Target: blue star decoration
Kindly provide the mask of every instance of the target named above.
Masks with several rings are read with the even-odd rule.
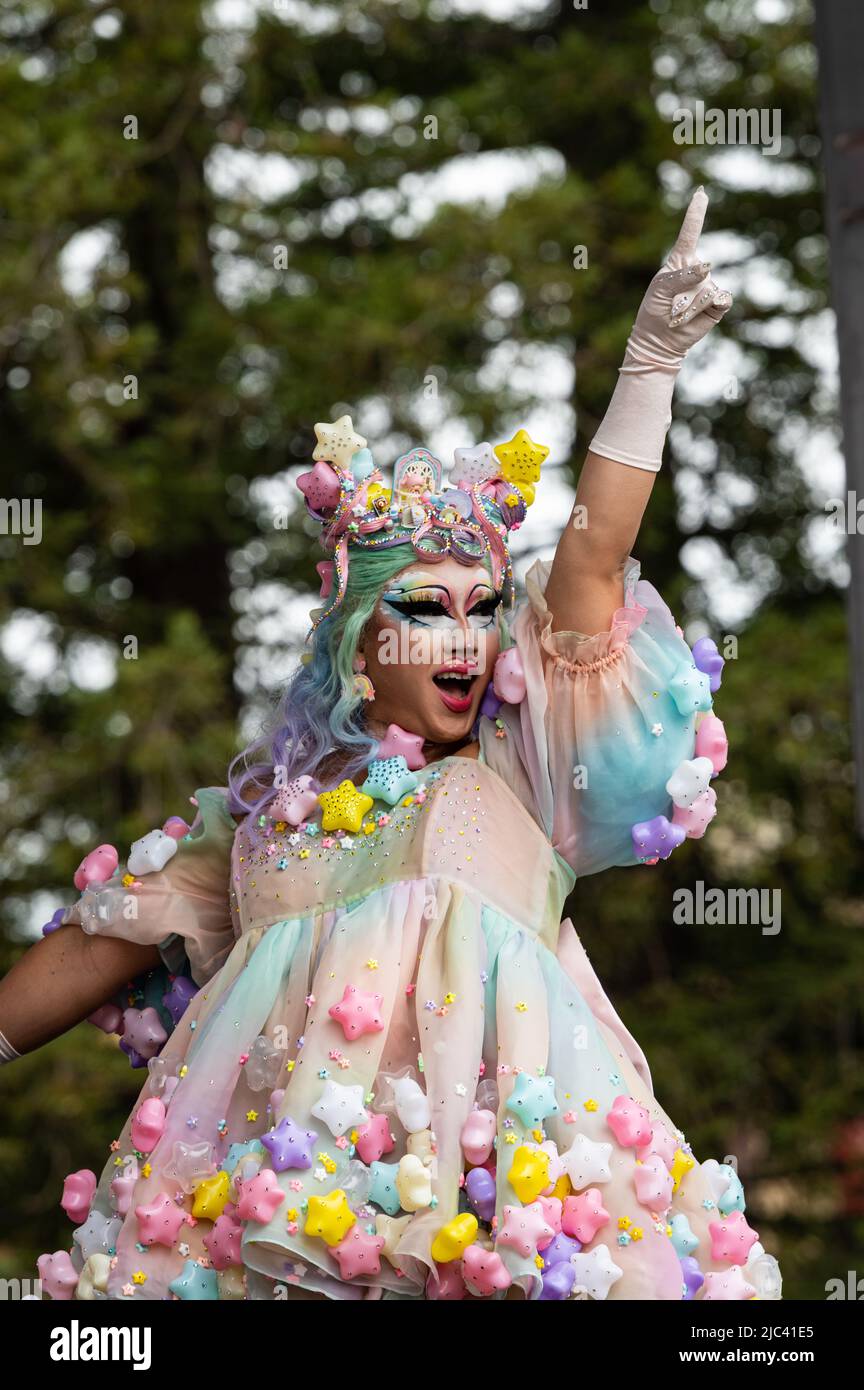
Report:
[[[404,755],[398,755],[390,758],[373,760],[368,767],[366,779],[361,789],[364,794],[383,801],[392,806],[403,796],[415,790],[418,785],[418,778],[409,770]]]
[[[552,1077],[535,1078],[524,1072],[519,1072],[512,1091],[506,1103],[506,1108],[514,1113],[528,1129],[542,1128],[544,1120],[549,1116],[557,1113],[559,1109],[554,1092],[555,1083]]]
[[[206,1269],[194,1260],[188,1259],[185,1263],[181,1274],[169,1284],[169,1290],[182,1300],[199,1301],[218,1300],[218,1292],[217,1275],[215,1269]]]
[[[387,1164],[374,1160],[370,1167],[372,1178],[369,1200],[390,1216],[395,1216],[400,1209],[401,1204],[396,1185],[396,1178],[398,1171],[398,1165]]]

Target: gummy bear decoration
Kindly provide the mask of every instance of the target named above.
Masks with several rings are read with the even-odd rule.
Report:
[[[431,1121],[431,1108],[428,1098],[422,1088],[415,1079],[408,1075],[390,1078],[396,1114],[403,1127],[410,1133],[429,1128]]]
[[[280,788],[268,807],[268,813],[273,821],[284,821],[293,826],[299,825],[313,815],[318,805],[318,795],[313,789],[313,778],[307,774],[291,780],[284,788]]]
[[[720,687],[722,680],[722,672],[725,665],[725,660],[719,653],[716,642],[711,637],[704,637],[696,641],[692,649],[694,663],[699,670],[708,675],[711,693],[715,693]]]
[[[494,665],[492,684],[494,693],[501,702],[517,705],[524,700],[527,692],[526,680],[521,656],[518,647],[514,645],[499,655]]]
[[[433,1197],[431,1172],[416,1155],[408,1153],[401,1158],[397,1167],[396,1184],[400,1204],[403,1210],[413,1212],[430,1206]]]
[[[677,767],[666,783],[666,790],[676,807],[687,808],[708,790],[710,780],[713,774],[713,764],[706,756],[693,759],[685,759]]]
[[[248,1085],[253,1091],[272,1090],[282,1073],[285,1063],[284,1051],[263,1034],[255,1038],[249,1051],[248,1058],[244,1065],[244,1074]]]
[[[501,1257],[495,1250],[488,1250],[478,1244],[471,1244],[465,1250],[462,1256],[462,1276],[471,1291],[480,1296],[488,1296],[507,1289],[512,1284],[512,1278]]]
[[[161,871],[176,854],[178,844],[177,840],[160,829],[155,829],[132,843],[127,862],[127,871],[137,877],[142,877],[149,873]]]
[[[87,1217],[97,1185],[96,1175],[90,1169],[82,1169],[68,1175],[64,1180],[63,1191],[60,1204],[70,1221],[76,1224],[82,1223]]]
[[[167,1118],[165,1105],[160,1098],[150,1097],[143,1101],[134,1114],[131,1126],[132,1145],[144,1155],[151,1153],[164,1133]]]
[[[486,1168],[479,1166],[471,1169],[466,1178],[465,1187],[469,1206],[482,1222],[490,1222],[495,1214],[496,1200],[496,1185],[494,1177]]]
[[[460,1136],[460,1142],[465,1156],[470,1163],[476,1165],[483,1164],[492,1152],[496,1128],[496,1116],[491,1110],[478,1108],[470,1113],[464,1122]]]
[[[718,774],[725,768],[728,758],[728,741],[723,722],[715,715],[709,714],[704,716],[696,732],[695,751],[697,757],[707,757],[711,761],[714,774]]]
[[[88,886],[106,882],[112,877],[118,867],[119,857],[116,848],[104,843],[92,851],[81,861],[73,877],[74,887],[82,893]]]
[[[181,975],[172,977],[170,987],[162,996],[162,1004],[168,1012],[174,1025],[178,1024],[199,987],[188,977]]]

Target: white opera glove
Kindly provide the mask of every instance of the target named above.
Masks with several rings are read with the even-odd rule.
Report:
[[[0,1065],[9,1063],[19,1058],[20,1055],[14,1048],[2,1032],[0,1030]]]
[[[671,401],[676,377],[688,350],[708,333],[732,305],[732,295],[720,289],[710,278],[711,265],[698,257],[697,246],[709,197],[700,185],[692,197],[675,244],[660,271],[651,280],[632,327],[617,384],[606,413],[590,446],[594,453],[631,466],[655,472],[661,468],[663,446],[671,421]]]

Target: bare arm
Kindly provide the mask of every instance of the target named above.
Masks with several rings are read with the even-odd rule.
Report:
[[[162,959],[156,946],[135,943],[104,935],[88,935],[79,926],[70,924],[59,928],[26,951],[0,982],[0,1030],[20,1054],[35,1050],[70,1029],[107,1001],[125,984],[139,974],[158,965]]]

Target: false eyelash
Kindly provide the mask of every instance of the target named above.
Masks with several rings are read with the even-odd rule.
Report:
[[[400,601],[393,599],[386,600],[390,606],[403,615],[408,617],[417,616],[449,616],[449,611],[440,602],[432,600],[408,600]]]
[[[497,608],[503,600],[501,594],[496,594],[478,602],[469,612],[469,616],[477,615],[482,616],[492,616]]]

